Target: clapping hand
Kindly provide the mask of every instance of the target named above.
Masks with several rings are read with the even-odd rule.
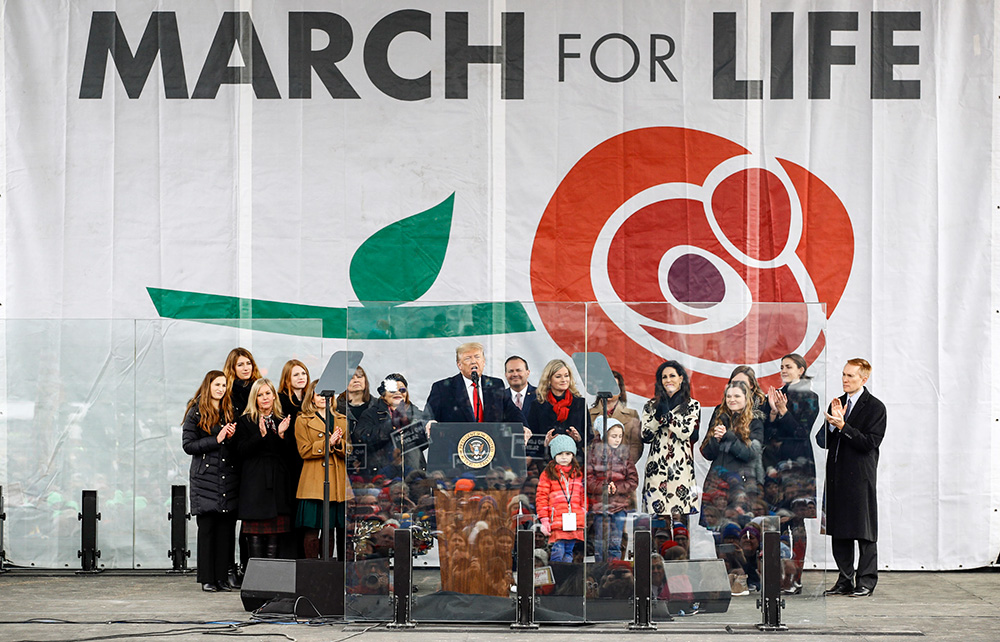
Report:
[[[223,426],[218,435],[217,438],[218,443],[220,444],[226,439],[233,436],[235,432],[235,423],[228,423]]]
[[[771,408],[771,416],[772,420],[778,415],[783,416],[787,411],[787,396],[779,389],[772,387],[770,387],[767,396],[769,404]]]
[[[339,426],[335,428],[335,429],[331,437],[331,444],[335,445],[339,442],[343,435],[343,429]]]
[[[720,440],[724,437],[727,431],[725,426],[721,424],[716,424],[712,430],[712,434],[715,439]]]
[[[280,423],[277,429],[279,437],[283,438],[289,426],[290,422],[290,417],[286,416]]]
[[[844,408],[839,398],[834,398],[831,404],[831,413],[824,413],[824,414],[828,423],[840,430],[842,430],[845,424],[844,415]]]
[[[614,482],[612,481],[613,482],[609,482],[608,486],[609,494],[612,495],[616,494],[616,487]]]

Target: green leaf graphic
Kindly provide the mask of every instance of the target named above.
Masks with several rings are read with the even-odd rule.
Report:
[[[363,302],[392,301],[401,303],[415,301],[431,287],[441,270],[449,240],[455,193],[443,201],[427,210],[391,224],[372,235],[356,251],[350,264],[350,280],[358,299]]]

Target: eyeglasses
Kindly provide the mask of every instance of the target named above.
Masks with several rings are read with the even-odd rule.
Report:
[[[390,390],[387,392],[397,392],[403,394],[404,394],[408,391],[406,387],[398,386],[395,391]]]

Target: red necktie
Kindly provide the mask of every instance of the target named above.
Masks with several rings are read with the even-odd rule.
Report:
[[[483,410],[478,391],[478,383],[472,383],[473,391],[473,405],[476,422],[483,422]]]

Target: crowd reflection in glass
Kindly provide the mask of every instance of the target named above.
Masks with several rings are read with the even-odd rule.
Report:
[[[816,517],[816,475],[810,435],[819,411],[819,398],[810,388],[806,361],[796,353],[781,358],[781,388],[762,389],[752,368],[740,365],[733,370],[707,425],[701,425],[702,403],[692,397],[690,376],[681,362],[665,361],[652,373],[654,396],[638,410],[629,407],[626,382],[620,372],[613,373],[620,392],[607,400],[606,414],[599,400],[588,408],[568,361],[548,360],[535,388],[526,358],[514,354],[505,361],[505,381],[485,374],[486,356],[482,344],[468,343],[456,347],[457,375],[433,384],[425,409],[412,402],[408,377],[396,371],[373,381],[360,366],[329,410],[303,362],[289,359],[276,386],[262,376],[251,353],[240,347],[231,351],[222,371],[211,371],[187,407],[184,451],[192,455],[192,505],[206,515],[199,517],[199,555],[233,557],[236,519],[241,520],[238,561],[212,559],[198,579],[208,591],[237,587],[249,556],[319,558],[327,414],[331,424],[331,557],[348,560],[348,592],[380,595],[389,592],[388,561],[396,528],[413,528],[418,556],[437,548],[443,591],[507,597],[514,585],[516,531],[527,528],[535,532],[536,593],[629,600],[633,592],[632,524],[638,515],[648,515],[652,532],[652,597],[684,601],[694,589],[685,573],[671,573],[671,563],[691,559],[695,532],[724,563],[733,596],[760,589],[761,534],[768,529],[780,531],[784,592],[800,593],[807,540],[806,520]],[[518,426],[514,439],[525,441],[525,455],[498,467],[429,466],[425,448],[403,449],[395,435],[414,424],[429,433],[433,424],[446,422],[499,423]],[[705,479],[696,479],[695,453],[710,463]],[[212,473],[202,462],[223,462],[229,462]]]

